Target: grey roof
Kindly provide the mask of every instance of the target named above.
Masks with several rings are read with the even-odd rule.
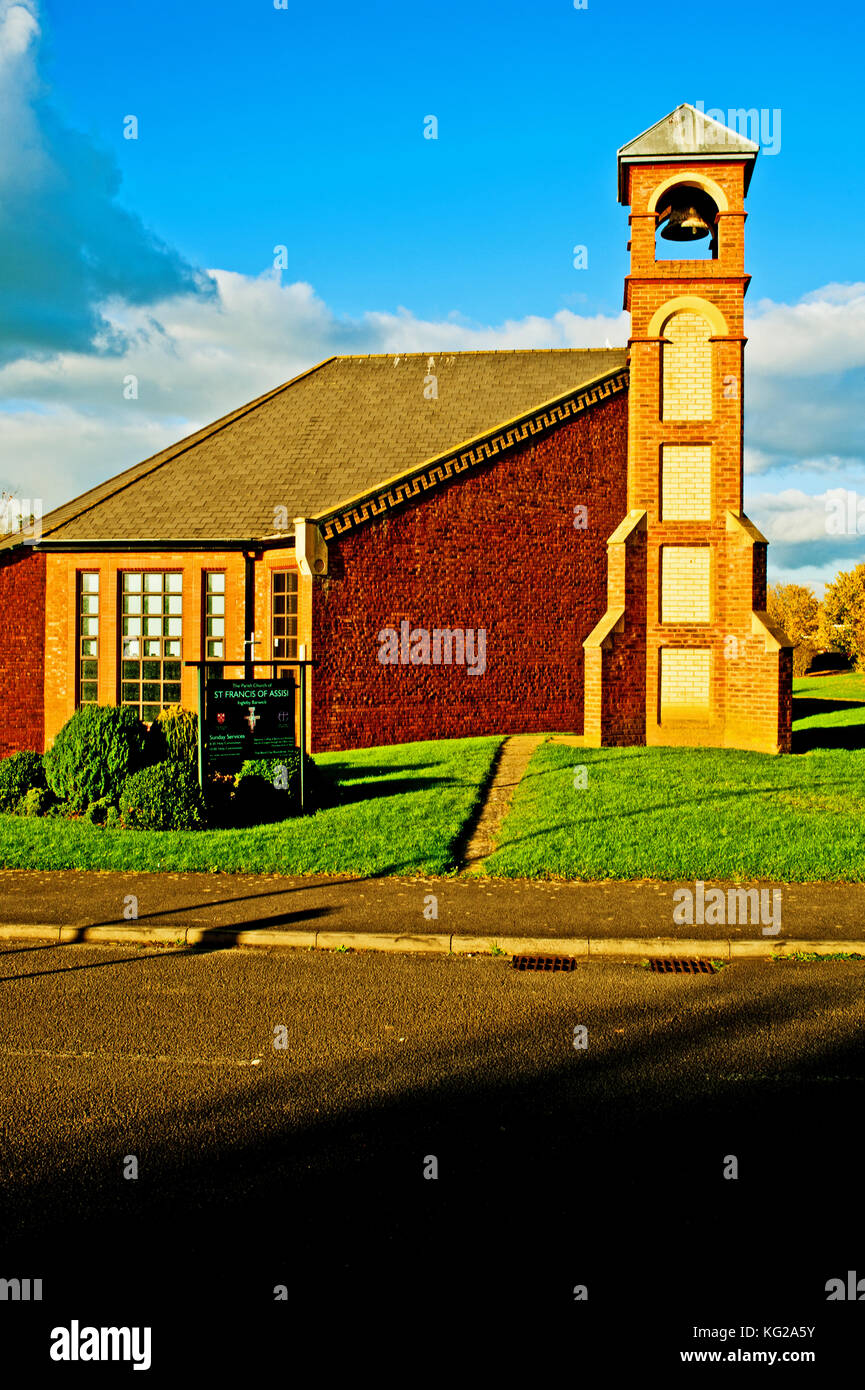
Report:
[[[759,151],[759,145],[687,103],[683,103],[672,112],[623,146],[618,151],[619,202],[626,201],[625,171],[628,164],[655,161],[691,161],[702,158],[709,160],[748,160],[744,187],[747,192],[754,161]]]
[[[286,508],[290,535],[294,516],[319,517],[364,493],[544,405],[624,368],[628,354],[625,349],[504,351],[334,357],[46,515],[41,532],[48,541],[249,540],[275,536],[275,508]],[[425,379],[435,375],[438,399],[425,399]]]

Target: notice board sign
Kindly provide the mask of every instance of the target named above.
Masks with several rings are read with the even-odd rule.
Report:
[[[230,764],[237,770],[245,759],[275,759],[295,748],[295,681],[290,678],[280,680],[232,681],[207,682],[205,729],[208,762],[214,766],[225,768]]]

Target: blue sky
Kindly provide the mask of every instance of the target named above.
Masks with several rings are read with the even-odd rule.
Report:
[[[759,156],[748,202],[749,344],[747,355],[748,511],[772,538],[772,576],[817,583],[863,558],[861,536],[827,537],[823,523],[826,494],[845,488],[865,497],[865,301],[858,112],[865,19],[856,4],[665,6],[609,0],[522,2],[478,0],[412,6],[390,3],[273,4],[273,0],[40,0],[0,0],[0,228],[0,485],[56,504],[334,351],[625,344],[621,283],[627,270],[627,212],[616,203],[615,149],[683,101],[767,111],[778,153]],[[131,371],[139,380],[137,400],[124,400],[120,384]],[[588,247],[588,270],[573,269],[573,245]],[[127,115],[138,117],[138,139],[122,138]],[[427,115],[438,118],[438,140],[422,137]],[[277,245],[288,248],[284,270],[272,268]]]

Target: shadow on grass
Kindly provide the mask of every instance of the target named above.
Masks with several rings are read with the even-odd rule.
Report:
[[[372,782],[342,782],[328,788],[322,810],[330,810],[379,798],[396,796],[438,788],[462,785],[460,779],[451,777],[426,777],[396,778],[392,777]]]
[[[625,750],[586,748],[572,745],[556,744],[550,739],[541,748],[549,746],[574,756],[561,759],[548,767],[538,768],[533,764],[541,750],[539,749],[522,778],[521,783],[543,778],[552,774],[559,775],[581,765],[605,768],[614,763],[627,761],[629,763],[648,758],[655,760],[659,751],[682,752],[678,749],[660,749],[637,748]]]
[[[345,784],[379,778],[392,778],[396,769],[402,772],[421,772],[428,773],[435,764],[430,760],[422,764],[396,764],[392,763],[379,766],[371,765],[364,765],[354,762],[342,762],[320,763],[316,765],[317,774],[329,780]]]
[[[857,709],[863,710],[863,719],[865,719],[865,701],[850,699],[822,699],[810,696],[793,696],[793,716],[794,722],[801,719],[833,714],[843,712],[851,713]]]
[[[793,729],[792,738],[792,752],[797,755],[816,750],[839,750],[856,751],[865,749],[865,722],[854,725],[821,726],[804,729]]]

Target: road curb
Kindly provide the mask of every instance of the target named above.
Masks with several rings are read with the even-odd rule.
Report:
[[[184,947],[256,947],[270,949],[340,950],[463,955],[555,955],[586,959],[609,957],[700,957],[722,960],[770,958],[799,952],[826,955],[840,952],[865,955],[865,940],[784,938],[742,940],[659,937],[625,937],[621,938],[476,936],[449,934],[429,934],[217,928],[172,928],[139,926],[93,926],[81,925],[28,924],[0,924],[0,941],[38,941],[56,944],[147,944]]]

